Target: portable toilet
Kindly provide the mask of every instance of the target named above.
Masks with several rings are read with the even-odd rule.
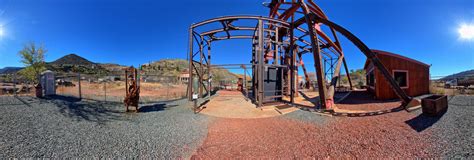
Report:
[[[54,72],[48,70],[41,73],[41,83],[44,95],[47,96],[51,95],[55,95],[56,94],[55,85],[55,81]]]

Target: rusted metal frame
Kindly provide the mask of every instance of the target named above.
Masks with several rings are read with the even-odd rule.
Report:
[[[335,93],[335,89],[338,81],[340,78],[340,70],[344,57],[344,55],[342,55],[338,57],[335,69],[334,68],[333,74],[328,90],[328,97],[329,97],[333,98]],[[334,98],[333,100],[332,98],[333,102],[331,103],[334,103]]]
[[[298,52],[298,48],[296,48],[296,51],[299,53],[297,53],[301,67],[302,67],[305,78],[306,84],[307,89],[309,89],[309,86],[311,86],[310,80],[308,75],[307,72],[306,68],[304,64],[302,56],[302,52]]]
[[[229,23],[233,22],[231,21],[220,21],[220,23],[221,23],[223,27],[225,32],[226,32],[228,38],[229,36],[230,38],[229,27]]]
[[[257,86],[258,82],[256,81],[258,77],[257,60],[257,40],[259,24],[258,21],[254,31],[252,41],[252,80],[252,85],[253,99],[253,103],[258,105],[258,88]]]
[[[295,86],[295,75],[294,71],[295,63],[294,65],[295,59],[295,46],[294,29],[293,22],[294,24],[294,16],[291,16],[290,36],[291,37],[290,40],[289,52],[290,56],[290,68],[289,66],[290,72],[290,104],[293,105],[294,105],[295,89],[294,90]]]
[[[257,95],[258,90],[256,86],[257,83],[256,80],[257,75],[256,77],[257,72],[256,67],[256,47],[255,38],[253,38],[252,41],[252,85],[253,99],[254,103],[257,103],[258,99],[258,93]]]
[[[324,44],[328,44],[332,47],[337,51],[339,55],[342,55],[343,54],[341,49],[340,48],[336,43],[332,42],[332,40],[323,32],[321,30],[315,29],[317,33],[317,35],[321,36],[321,38],[322,38],[327,42]],[[305,22],[302,20],[305,20],[305,17],[300,18],[297,22],[298,22],[297,24],[298,26],[304,24],[303,22]],[[308,33],[306,32],[308,31],[302,28],[298,27],[300,31]]]
[[[194,64],[195,63],[203,66],[206,66],[207,68],[207,64],[201,64],[200,61],[192,60]]]
[[[311,0],[309,0],[309,4],[313,7],[315,8],[315,10],[319,11],[322,17],[328,20],[329,20],[325,13],[322,10],[322,9]],[[350,75],[346,61],[345,56],[343,59],[343,63],[346,73],[346,75],[348,79],[351,90],[353,88],[351,79]],[[336,44],[342,52],[342,46],[341,48],[340,42],[336,33],[334,29],[335,28],[330,27],[330,29],[332,33],[334,38],[335,38],[335,42]]]
[[[320,23],[322,23],[329,26],[333,28],[338,32],[345,36],[348,39],[361,50],[361,52],[365,54],[367,58],[373,62],[373,63],[382,74],[389,83],[391,87],[403,102],[405,106],[407,104],[413,99],[405,93],[396,82],[388,71],[381,62],[375,55],[363,42],[350,32],[344,28],[328,20],[319,17],[315,15],[310,15],[314,20]]]
[[[326,84],[324,76],[324,71],[322,68],[322,58],[321,56],[319,43],[317,32],[314,32],[314,26],[307,7],[305,3],[301,1],[300,0],[301,7],[303,11],[305,14],[306,23],[308,27],[308,31],[310,35],[312,44],[312,50],[314,59],[314,63],[316,71],[316,78],[317,76],[319,95],[321,108],[328,109],[329,106],[326,105],[327,91]]]
[[[187,91],[188,99],[190,101],[194,100],[192,99],[193,93],[193,57],[194,59],[193,52],[193,33],[194,35],[193,27],[190,27],[189,30],[189,37],[188,41],[189,53],[189,60],[188,58],[189,64],[188,63],[189,70],[188,68],[189,76]]]
[[[202,73],[200,73],[198,69],[194,64],[193,62],[192,66],[195,71],[196,71],[196,75],[199,77],[203,76],[202,75]],[[201,80],[199,83],[198,81],[198,85],[200,82],[201,85],[205,85],[204,84]],[[204,90],[205,88],[207,92],[207,88],[204,87]]]
[[[227,40],[228,39],[251,39],[252,37],[253,36],[243,35],[236,35],[238,36],[233,36],[229,37],[225,36],[226,37],[217,37],[211,41]]]
[[[258,104],[257,106],[262,108],[264,96],[263,80],[264,70],[264,61],[263,57],[264,53],[263,46],[264,48],[264,41],[263,36],[264,38],[263,24],[263,20],[260,19],[258,22],[258,32],[257,30],[258,36],[258,48],[257,52],[258,64],[258,79],[257,77],[258,83]]]
[[[274,64],[277,64],[279,59],[279,37],[278,28],[280,27],[275,27],[275,41],[276,41],[275,45],[274,60]]]
[[[208,80],[207,79],[208,83],[208,91],[207,89],[208,97],[210,97],[211,96],[212,84],[211,80],[212,82],[211,61],[211,41],[206,41],[207,43],[207,58]]]
[[[218,64],[216,65],[212,65],[210,66],[215,67],[230,66],[250,66],[253,64]]]
[[[308,0],[308,5],[307,5],[310,11],[320,16],[321,17],[323,17],[327,19],[328,18],[321,9],[320,7],[319,9],[319,6],[315,4],[312,0]]]
[[[295,11],[297,11],[297,10],[300,6],[299,4],[295,3],[293,3],[291,7],[285,10],[278,18],[278,19],[286,21],[289,18],[293,16]]]
[[[304,50],[301,52],[305,53],[308,52],[312,52],[312,48],[301,48],[300,46],[300,49]],[[324,51],[321,50],[320,52],[325,55],[332,58],[332,56],[328,53]]]
[[[203,80],[204,71],[203,66],[203,60],[204,56],[203,52],[204,40],[202,36],[200,36],[201,40],[200,38],[199,49],[200,56],[199,63],[199,73],[200,71],[199,80],[198,87],[199,93],[198,98],[202,98],[203,90],[204,85],[201,85],[201,84]]]
[[[353,88],[353,87],[349,71],[346,61],[345,56],[343,59],[343,63],[345,71],[346,71],[346,75],[348,79],[350,90],[354,89]]]
[[[205,36],[221,32],[225,32],[225,29],[213,29],[215,30],[211,30],[204,32],[203,32],[199,35],[204,36]],[[253,31],[256,29],[253,27],[237,27],[234,29],[229,30],[227,31],[231,31],[244,30]],[[276,32],[270,29],[263,29],[267,32]]]
[[[316,29],[318,35],[322,37],[326,42],[321,41],[323,40],[319,40],[320,42],[325,44],[325,45],[329,44],[332,48],[334,48],[339,55],[342,55],[343,53],[339,46],[330,39],[325,33],[320,30]],[[297,26],[303,25],[305,21],[305,17],[303,17],[299,19],[295,22]],[[306,34],[308,33],[308,31],[300,27],[297,27],[298,29],[299,30]]]
[[[277,3],[275,4],[273,5],[275,6],[271,6],[271,9],[269,17],[272,18],[276,17],[275,16],[278,12],[278,8],[280,7],[281,3]]]
[[[243,82],[244,80],[243,85],[243,89],[241,89],[245,92],[245,96],[246,100],[248,100],[249,94],[248,95],[247,82],[247,77],[246,79],[247,75],[247,68],[244,66],[241,67],[244,69],[244,73]]]
[[[203,25],[206,24],[223,20],[240,19],[249,19],[262,20],[277,23],[287,27],[289,27],[289,23],[286,22],[281,20],[269,18],[270,17],[258,16],[223,16],[225,17],[221,17],[210,19],[193,24],[191,27],[195,28]]]

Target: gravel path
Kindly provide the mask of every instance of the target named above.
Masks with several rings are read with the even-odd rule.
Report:
[[[430,117],[422,115],[420,109],[413,114],[418,114],[418,116],[407,123],[416,130],[422,133],[425,132],[433,132],[433,139],[440,142],[433,151],[441,153],[443,157],[454,158],[463,158],[474,159],[474,96],[467,96],[459,95],[454,97],[448,97],[449,103],[448,110],[444,115],[437,117]]]
[[[23,102],[13,97],[0,97],[0,158],[11,157],[69,157],[98,158],[102,157],[115,158],[149,158],[172,159],[189,157],[202,142],[207,134],[207,125],[210,119],[203,115],[193,114],[192,110],[184,105],[184,101],[180,101],[141,107],[141,113],[124,113],[124,108],[122,104],[102,103],[87,101],[76,101],[72,99],[63,97],[53,100],[46,100],[27,97],[20,97]]]

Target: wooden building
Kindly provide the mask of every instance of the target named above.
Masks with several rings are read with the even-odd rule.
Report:
[[[384,51],[376,50],[372,50],[391,74],[403,90],[410,96],[416,96],[429,93],[429,71],[430,65],[396,54]],[[370,93],[374,94],[377,99],[393,99],[398,97],[384,77],[380,71],[374,67],[373,63],[371,63],[369,59],[367,59],[364,68],[366,72],[367,89]]]

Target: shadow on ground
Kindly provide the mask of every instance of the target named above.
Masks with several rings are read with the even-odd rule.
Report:
[[[410,127],[418,132],[421,132],[430,127],[434,124],[438,122],[443,116],[447,111],[445,111],[440,114],[441,115],[435,116],[430,116],[423,114],[423,113],[412,119],[405,121]]]
[[[164,103],[156,103],[158,104],[146,105],[139,107],[138,111],[143,113],[150,112],[154,112],[163,111],[167,109],[168,108],[175,107],[179,105],[171,105]]]
[[[57,95],[44,98],[51,103],[55,104],[59,108],[59,112],[63,115],[70,118],[80,121],[84,120],[89,121],[100,123],[104,123],[113,120],[124,120],[124,116],[121,116],[123,113],[118,106],[123,106],[121,103],[113,102],[85,101],[81,101],[79,98],[64,96]]]
[[[365,104],[384,103],[388,103],[400,101],[399,99],[383,100],[379,100],[374,97],[375,96],[366,91],[352,91],[350,95],[343,100],[338,103],[341,104]]]
[[[319,106],[319,98],[320,98],[319,96],[313,97],[312,98],[307,95],[303,92],[299,91],[301,92],[299,92],[302,97],[313,104],[315,106]]]

